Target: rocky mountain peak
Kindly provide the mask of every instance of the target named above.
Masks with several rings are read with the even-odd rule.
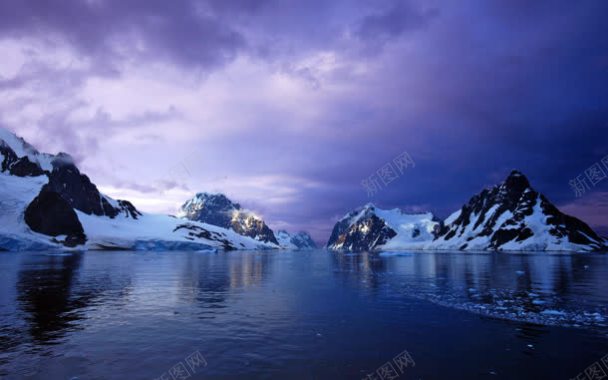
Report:
[[[327,245],[330,250],[363,251],[385,248],[390,248],[393,242],[398,242],[400,248],[422,248],[425,243],[433,240],[435,231],[439,228],[439,224],[431,213],[413,214],[407,214],[398,209],[386,210],[378,208],[374,204],[369,203],[345,215],[345,216],[336,223]]]
[[[434,246],[440,248],[483,250],[487,249],[500,250],[598,250],[604,245],[603,240],[598,236],[583,222],[560,212],[546,197],[532,188],[527,178],[521,172],[513,170],[501,184],[482,191],[473,197],[462,208],[447,219]]]
[[[204,192],[200,192],[182,205],[177,215],[178,217],[201,222],[225,228],[231,229],[241,235],[251,237],[260,241],[278,244],[273,232],[260,217],[249,211],[241,209],[240,204],[233,202],[223,194],[218,193],[214,194]]]

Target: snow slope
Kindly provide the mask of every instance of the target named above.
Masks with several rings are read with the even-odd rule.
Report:
[[[23,217],[25,210],[29,204],[38,194],[41,188],[48,182],[48,178],[45,176],[23,178],[9,175],[0,171],[0,250],[20,251],[27,250],[50,249],[57,248],[61,245],[52,242],[48,236],[42,235],[31,231],[24,221]]]
[[[88,240],[85,246],[89,249],[163,250],[185,250],[194,249],[198,250],[245,249],[268,249],[277,248],[274,245],[257,241],[240,235],[233,231],[203,223],[182,220],[168,215],[151,214],[143,213],[136,221],[123,215],[113,218],[101,217],[90,215],[77,211],[78,217],[84,227]]]
[[[315,249],[316,245],[308,233],[304,232],[300,232],[293,234],[287,233],[289,232],[283,230],[279,230],[275,235],[280,247],[283,249],[298,250]]]
[[[412,214],[407,214],[398,209],[386,210],[377,209],[376,214],[390,227],[397,232],[396,236],[386,243],[377,248],[389,250],[394,249],[424,249],[434,238],[434,232],[439,227],[439,223],[432,213]]]

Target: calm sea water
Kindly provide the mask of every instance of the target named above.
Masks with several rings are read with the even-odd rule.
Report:
[[[0,253],[0,377],[8,379],[228,379],[243,378],[310,379],[361,379],[390,363],[400,379],[570,379],[608,354],[608,255],[591,255],[422,253],[393,255],[375,254],[343,255],[320,250],[308,252],[233,252],[216,254],[191,252],[95,252],[61,255],[49,253]],[[393,360],[406,350],[412,361],[398,368]]]

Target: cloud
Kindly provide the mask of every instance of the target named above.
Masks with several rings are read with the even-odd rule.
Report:
[[[95,182],[116,197],[131,199],[143,210],[168,211],[198,191],[223,191],[264,215],[272,226],[312,230],[317,240],[323,240],[335,218],[369,200],[382,206],[420,210],[425,206],[444,217],[484,187],[500,181],[513,167],[525,171],[534,186],[559,205],[572,203],[567,181],[608,153],[605,132],[608,121],[608,72],[604,65],[608,43],[605,30],[606,3],[537,2],[529,14],[527,2],[433,2],[384,0],[288,1],[181,1],[175,4],[158,0],[127,2],[104,0],[49,2],[26,0],[0,3],[0,48],[5,54],[0,66],[0,122],[47,152],[68,151]],[[370,200],[359,182],[404,149],[410,153],[418,165]],[[592,206],[581,209],[577,216],[596,218]]]
[[[366,16],[361,20],[356,30],[356,34],[360,39],[377,43],[386,41],[400,36],[405,33],[410,32],[426,27],[439,13],[438,9],[421,10],[416,8],[411,2],[405,1],[396,1],[391,7],[381,12],[374,13]]]
[[[608,233],[608,220],[606,216],[608,213],[608,192],[601,189],[595,191],[561,206],[560,208],[563,212],[582,219],[598,232],[604,234]]]
[[[69,44],[80,53],[93,60],[112,65],[124,60],[139,60],[164,59],[180,65],[204,68],[214,67],[232,59],[245,44],[243,37],[223,22],[203,12],[194,1],[183,1],[172,3],[160,0],[126,2],[115,0],[86,1],[70,0],[59,2],[51,2],[39,0],[26,0],[24,1],[3,1],[0,5],[0,33],[6,36],[19,38],[36,36],[51,45],[60,41]]]
[[[116,119],[107,111],[101,108],[96,109],[91,115],[87,112],[79,113],[88,107],[87,103],[77,103],[62,109],[44,115],[37,120],[38,134],[31,140],[37,145],[43,147],[51,146],[58,147],[62,151],[69,152],[78,164],[87,158],[94,158],[101,145],[110,142],[113,136],[126,129],[132,133],[136,130],[144,130],[151,125],[156,125],[179,119],[180,115],[175,108],[171,107],[163,111],[146,111],[140,114],[132,114],[120,119]]]

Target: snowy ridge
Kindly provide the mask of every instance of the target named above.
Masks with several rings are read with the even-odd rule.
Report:
[[[276,249],[302,249],[314,247],[314,243],[307,233],[290,234],[282,230],[276,236],[261,217],[233,202],[222,194],[198,193],[183,205],[177,217],[141,213],[129,201],[113,199],[101,193],[88,177],[80,172],[69,155],[62,153],[56,155],[42,154],[22,139],[0,127],[0,250],[15,250],[61,248],[88,249]],[[534,190],[522,173],[513,170],[503,182],[474,196],[460,210],[453,213],[442,223],[430,213],[408,214],[398,209],[384,210],[368,204],[347,214],[336,223],[327,245],[328,249],[351,251],[427,249],[431,250],[508,251],[594,251],[607,249],[607,242],[582,221],[562,213],[543,195]]]
[[[78,211],[78,217],[87,233],[88,240],[85,246],[89,249],[158,250],[206,250],[269,249],[276,248],[271,244],[260,242],[250,238],[242,236],[230,230],[208,224],[181,220],[167,215],[151,214],[144,213],[136,220],[123,216],[119,216],[113,219],[88,215]]]
[[[28,157],[30,161],[36,163],[45,171],[52,171],[52,161],[57,157],[54,155],[38,152],[36,149],[21,138],[13,134],[9,131],[3,128],[0,128],[0,145],[4,144],[13,150],[19,158]]]
[[[76,210],[78,218],[84,229],[87,239],[85,245],[74,248],[91,250],[108,249],[141,250],[212,250],[235,249],[268,249],[277,248],[273,245],[261,242],[239,235],[233,231],[214,226],[196,222],[189,222],[166,215],[141,214],[137,220],[123,213],[114,218],[92,215]],[[24,220],[24,211],[48,181],[47,176],[29,177],[19,177],[0,173],[0,243],[0,250],[18,251],[33,250],[66,249],[62,243],[66,236],[48,236],[32,231]]]
[[[0,128],[0,213],[0,250],[18,251],[26,250],[71,249],[81,250],[93,249],[158,250],[190,249],[199,250],[265,249],[278,248],[274,244],[256,240],[228,229],[208,224],[180,219],[165,215],[145,214],[140,212],[128,201],[113,199],[99,192],[96,187],[85,175],[81,174],[70,157],[62,153],[55,156],[40,153],[25,141],[6,130]],[[65,234],[57,231],[62,228],[66,230]]]

